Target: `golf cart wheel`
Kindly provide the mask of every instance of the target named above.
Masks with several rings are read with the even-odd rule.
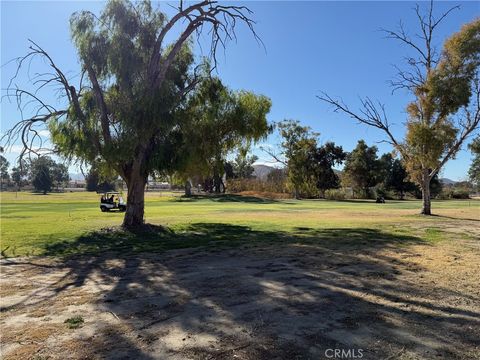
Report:
[[[126,210],[126,206],[119,206],[119,211],[121,212],[125,212]]]
[[[108,208],[104,206],[101,206],[100,208],[102,212],[107,212],[108,210]]]

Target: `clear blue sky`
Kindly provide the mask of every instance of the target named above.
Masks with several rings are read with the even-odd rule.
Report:
[[[379,28],[395,28],[401,18],[412,36],[417,30],[413,2],[260,2],[252,1],[244,3],[254,11],[253,17],[257,20],[256,29],[266,46],[266,50],[255,41],[245,28],[238,28],[238,42],[229,44],[224,55],[220,56],[218,74],[232,89],[245,89],[264,94],[272,98],[273,106],[268,120],[277,121],[287,118],[297,119],[321,133],[321,141],[334,141],[349,152],[362,137],[371,145],[382,140],[384,135],[379,131],[356,123],[340,114],[333,113],[331,108],[317,99],[316,95],[323,90],[332,95],[340,96],[353,108],[358,102],[358,97],[366,95],[384,102],[391,122],[397,123],[393,131],[400,137],[404,131],[402,125],[406,117],[404,109],[410,97],[405,92],[399,91],[392,95],[387,81],[396,74],[392,64],[401,64],[402,57],[409,54],[409,50],[393,40],[385,39]],[[38,1],[34,2],[1,1],[1,63],[26,53],[29,37],[48,50],[59,66],[74,75],[79,71],[75,51],[70,42],[68,18],[75,10],[88,9],[98,13],[102,6],[101,2]],[[449,1],[435,3],[435,11],[437,15],[454,5],[461,4],[461,9],[452,13],[441,26],[437,34],[436,42],[439,47],[446,37],[457,30],[465,23],[480,15],[480,6],[478,2],[458,2]],[[455,180],[464,179],[470,164],[471,155],[464,146],[457,159],[448,164],[442,175]],[[14,104],[2,101],[2,133],[20,117]],[[6,87],[16,67],[12,64],[2,67],[2,88]],[[41,63],[33,63],[30,72],[42,71]],[[391,151],[390,147],[384,144],[377,144],[381,152]],[[279,140],[272,135],[265,143],[276,144]],[[172,12],[166,3],[159,3],[168,12]],[[425,8],[429,3],[420,2],[420,7]],[[16,154],[8,154],[9,160],[13,160]],[[26,77],[20,77],[19,84],[26,81]],[[268,156],[260,154],[262,160],[268,160]],[[49,101],[53,99],[52,94],[47,94]]]

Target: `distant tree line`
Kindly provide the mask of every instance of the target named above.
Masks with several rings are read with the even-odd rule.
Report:
[[[263,179],[257,179],[253,176],[255,156],[240,155],[228,165],[227,178],[231,191],[252,191],[290,193],[294,198],[326,198],[343,199],[348,197],[359,198],[373,198],[378,197],[403,199],[407,197],[422,198],[422,189],[416,182],[412,181],[404,161],[392,153],[386,153],[379,156],[377,146],[368,146],[364,140],[359,140],[356,147],[350,152],[345,152],[342,148],[331,141],[319,146],[318,138],[319,134],[312,131],[309,127],[303,126],[297,121],[287,120],[278,124],[277,128],[282,141],[279,147],[281,151],[277,153],[270,149],[263,149],[282,165],[282,168],[274,169]],[[476,155],[472,164],[469,181],[445,185],[441,183],[437,173],[431,180],[430,189],[432,198],[468,198],[469,194],[475,191],[480,175],[480,140],[476,139],[470,147]],[[341,171],[334,167],[344,165]]]
[[[8,171],[10,164],[6,158],[0,155],[0,171],[2,190],[14,187],[18,191],[27,186],[31,186],[36,191],[45,194],[54,190],[58,191],[66,186],[69,180],[68,168],[65,164],[56,162],[48,156],[41,156],[30,161],[22,161],[15,167],[13,167],[9,173]]]

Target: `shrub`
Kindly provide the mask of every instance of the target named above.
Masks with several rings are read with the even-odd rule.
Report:
[[[345,200],[347,197],[345,190],[341,189],[329,189],[325,191],[325,198],[329,200]]]
[[[451,198],[456,199],[468,199],[470,198],[468,190],[457,189],[453,191],[451,195]]]
[[[464,189],[445,189],[435,198],[443,200],[452,199],[468,199],[470,198],[470,194],[468,190]]]
[[[259,179],[229,179],[226,184],[228,192],[237,193],[247,191],[265,192],[278,193],[286,193],[287,191],[285,184],[282,182],[267,181],[263,181]]]
[[[435,199],[440,200],[446,200],[451,199],[452,192],[449,190],[445,191],[443,191],[435,197]]]

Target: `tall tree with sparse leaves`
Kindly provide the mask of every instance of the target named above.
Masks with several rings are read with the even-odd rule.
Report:
[[[434,45],[436,40],[434,36],[438,27],[448,14],[459,7],[455,7],[435,18],[432,0],[426,14],[422,13],[418,4],[415,10],[421,28],[415,37],[409,36],[401,23],[399,30],[384,30],[388,37],[399,41],[410,48],[415,55],[407,56],[407,68],[397,67],[399,77],[391,82],[392,88],[407,90],[415,99],[407,105],[406,137],[401,141],[397,140],[392,131],[384,106],[368,98],[362,99],[362,109],[358,112],[353,111],[340,99],[335,99],[325,93],[318,97],[322,100],[334,106],[335,111],[343,112],[359,122],[383,130],[387,137],[387,141],[401,154],[409,175],[421,188],[423,203],[421,214],[431,215],[431,202],[430,183],[448,161],[454,158],[467,138],[480,126],[480,85],[479,76],[480,54],[480,19],[476,19],[463,27],[444,42],[442,52],[437,52]]]
[[[276,154],[268,148],[262,148],[277,161],[286,166],[287,170],[287,184],[293,190],[293,194],[296,199],[300,198],[302,188],[305,189],[310,187],[315,187],[314,180],[311,175],[309,160],[317,148],[317,139],[320,134],[313,132],[310,127],[301,125],[299,121],[295,120],[285,120],[278,123],[277,127],[282,140],[280,147],[282,149],[280,154]]]

